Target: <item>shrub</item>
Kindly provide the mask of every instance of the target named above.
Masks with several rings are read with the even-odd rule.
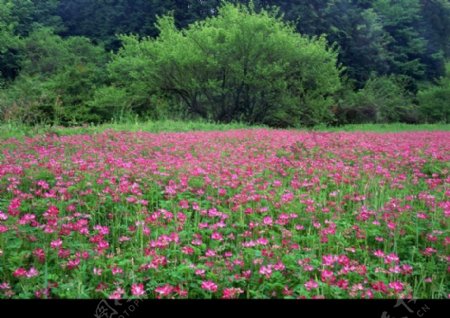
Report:
[[[447,63],[446,70],[447,68],[446,76],[439,79],[437,85],[427,87],[423,89],[419,90],[418,95],[419,109],[421,116],[425,122],[430,123],[439,122],[450,123],[450,63]]]
[[[166,16],[158,20],[159,38],[138,38],[134,36],[122,36],[123,46],[108,67],[114,84],[124,89],[134,96],[143,96],[142,100],[147,100],[156,95],[164,99],[178,112],[190,117],[200,117],[216,121],[229,122],[236,120],[280,126],[313,125],[331,117],[330,107],[333,103],[333,95],[340,87],[340,70],[337,66],[337,52],[328,46],[324,37],[309,38],[296,33],[293,27],[284,23],[276,11],[264,11],[256,12],[252,6],[225,4],[219,9],[217,16],[193,24],[184,30],[177,30],[172,17]],[[147,107],[157,108],[154,104],[148,103]]]
[[[340,104],[339,117],[346,123],[365,123],[374,122],[378,123],[397,122],[413,122],[417,120],[411,94],[405,88],[407,84],[404,78],[396,76],[385,76],[381,77],[374,77],[368,80],[363,88],[355,92],[348,90]]]
[[[100,121],[99,117],[91,113],[87,103],[92,98],[96,85],[103,85],[105,78],[102,68],[106,65],[107,60],[105,52],[101,47],[95,46],[87,39],[82,37],[73,37],[69,39],[64,39],[54,34],[51,28],[39,28],[23,40],[21,55],[21,73],[12,84],[1,91],[0,109],[5,119],[20,120],[30,124],[34,124],[42,122],[52,122],[60,124]]]

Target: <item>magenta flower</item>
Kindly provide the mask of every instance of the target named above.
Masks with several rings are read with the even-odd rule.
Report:
[[[332,271],[328,270],[323,270],[321,273],[321,278],[322,282],[326,282],[332,280],[334,277],[334,273]]]
[[[268,225],[269,226],[273,224],[273,219],[271,217],[267,216],[268,217],[264,217],[263,222],[264,225]]]
[[[13,276],[16,277],[25,277],[27,275],[27,271],[23,268],[18,268],[15,272],[14,270]]]
[[[214,282],[210,281],[203,281],[201,285],[201,288],[209,292],[215,293],[218,289],[218,287]]]
[[[219,233],[218,232],[214,232],[211,236],[212,239],[214,240],[221,241],[223,240],[223,236]]]
[[[304,285],[307,290],[310,291],[310,290],[318,288],[319,286],[317,282],[315,280],[311,279],[311,280],[305,283]]]
[[[141,296],[145,295],[145,291],[144,286],[143,284],[133,284],[131,288],[132,295],[135,296]]]
[[[168,296],[172,293],[174,292],[174,287],[168,284],[155,288],[155,293],[159,294],[161,296]]]
[[[31,267],[26,274],[26,277],[29,278],[35,277],[39,275],[39,272],[33,267]]]
[[[242,289],[238,288],[225,288],[223,292],[223,299],[231,299],[238,298],[240,294],[244,293],[244,291]]]
[[[404,289],[404,284],[399,281],[389,282],[388,287],[393,290],[394,290],[395,293],[399,293],[403,291]]]
[[[272,273],[272,266],[270,265],[266,266],[262,266],[259,271],[260,274],[265,276],[268,280],[271,277]]]

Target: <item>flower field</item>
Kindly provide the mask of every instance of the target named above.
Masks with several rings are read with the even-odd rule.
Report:
[[[323,133],[258,129],[242,130],[220,132],[152,133],[107,131],[95,134],[66,136],[42,135],[31,138],[0,140],[0,298],[330,298],[448,298],[450,265],[448,220],[450,215],[450,132],[358,133]]]

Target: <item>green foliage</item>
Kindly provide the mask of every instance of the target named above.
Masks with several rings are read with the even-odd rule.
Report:
[[[158,36],[158,30],[155,26],[157,16],[164,15],[171,11],[174,12],[178,26],[183,28],[193,22],[211,15],[214,9],[220,4],[221,0],[198,1],[200,0],[186,0],[182,1],[174,0],[127,0],[105,1],[77,0],[59,0],[58,12],[64,23],[66,29],[62,34],[66,36],[86,36],[99,43],[104,43],[108,48],[117,50],[121,42],[117,41],[116,34],[137,34],[153,36]]]
[[[112,120],[116,118],[120,118],[124,116],[123,115],[131,113],[131,106],[132,96],[124,89],[111,86],[106,86],[100,88],[96,90],[94,94],[93,99],[88,102],[89,107],[91,110],[91,112],[98,116],[98,121],[105,120]]]
[[[18,66],[15,57],[16,51],[20,45],[20,39],[16,36],[15,32],[17,25],[12,14],[12,4],[10,1],[0,0],[0,89],[4,80],[8,80],[14,78],[18,72]]]
[[[28,124],[35,124],[52,120],[53,109],[57,105],[56,101],[56,97],[52,91],[48,88],[47,82],[43,82],[40,78],[27,76],[24,75],[11,86],[4,90],[0,90],[0,116],[5,121],[16,121]]]
[[[38,0],[40,1],[32,0],[10,0],[11,5],[11,13],[14,17],[16,22],[17,22],[16,33],[21,36],[26,36],[36,29],[42,26],[45,27],[51,27],[59,31],[63,30],[63,25],[61,19],[57,14],[57,10],[60,0]]]
[[[40,124],[32,126],[26,125],[18,121],[10,121],[4,124],[0,124],[0,139],[31,137],[40,134],[54,134],[62,136],[66,135],[89,134],[95,134],[104,132],[109,130],[120,131],[128,131],[135,132],[142,131],[154,133],[169,132],[211,131],[224,131],[236,129],[247,129],[268,128],[262,125],[256,126],[250,126],[244,123],[235,122],[227,124],[214,123],[201,120],[191,121],[168,120],[148,121],[144,121],[137,119],[125,118],[122,121],[116,120],[110,123],[88,125],[73,127],[65,127],[46,124]]]
[[[408,75],[416,80],[425,79],[430,80],[443,74],[443,64],[445,53],[448,57],[450,7],[448,1],[442,0],[431,1],[419,0],[378,0],[374,1],[358,0],[300,1],[278,0],[261,0],[256,2],[261,6],[277,5],[285,14],[286,20],[295,21],[298,31],[303,34],[314,35],[326,34],[328,41],[336,42],[340,49],[340,60],[347,68],[347,74],[355,83],[358,88],[362,87],[367,79],[373,75]],[[410,91],[416,88],[414,84]]]
[[[329,109],[333,102],[332,94],[340,87],[339,70],[337,66],[337,51],[328,47],[325,38],[310,38],[298,35],[293,28],[285,24],[276,12],[262,11],[258,14],[252,7],[236,6],[226,3],[219,11],[217,16],[194,24],[181,31],[176,28],[173,17],[166,16],[158,20],[160,35],[157,39],[145,38],[141,40],[133,36],[122,37],[124,45],[109,67],[112,77],[118,85],[122,86],[139,96],[152,96],[156,94],[171,101],[175,105],[182,105],[180,110],[191,116],[227,122],[237,119],[252,123],[262,123],[277,126],[313,125],[321,121],[327,120],[330,115]]]
[[[366,123],[373,122],[377,123],[398,122],[404,121],[409,122],[414,122],[417,120],[414,116],[414,108],[411,95],[406,89],[407,84],[404,78],[391,76],[387,76],[369,79],[364,87],[356,92],[349,91],[341,102],[339,113],[343,122],[350,123]]]
[[[416,79],[425,79],[426,67],[422,60],[422,56],[426,53],[427,42],[421,35],[419,31],[416,27],[420,22],[420,12],[421,8],[419,0],[402,0],[398,1],[388,0],[377,0],[374,4],[375,11],[380,15],[384,22],[384,29],[388,32],[390,39],[388,47],[391,54],[389,63],[393,73],[406,75]]]
[[[330,26],[327,32],[329,41],[338,43],[341,49],[340,60],[344,65],[348,66],[346,74],[350,78],[355,80],[357,86],[361,87],[373,74],[382,75],[389,73],[388,61],[390,53],[387,48],[389,37],[383,28],[381,17],[377,14],[373,8],[369,8],[365,9],[360,7],[351,0],[342,0],[338,1],[333,1],[326,9],[327,16]]]
[[[450,63],[447,63],[447,71],[446,76],[439,79],[437,85],[431,86],[421,89],[418,93],[419,109],[421,116],[425,122],[431,123],[436,122],[450,123]]]
[[[101,47],[92,45],[88,39],[80,37],[73,37],[65,40],[54,34],[51,28],[39,28],[23,39],[20,57],[21,74],[16,81],[0,93],[0,110],[5,120],[19,120],[31,124],[52,121],[56,123],[82,122],[99,120],[99,118],[92,115],[86,103],[92,98],[95,87],[104,81],[102,69],[107,61],[104,51]]]
[[[5,0],[0,0],[0,53],[2,54],[10,47],[14,46],[17,39],[14,35],[14,32],[16,25],[11,14],[11,7],[12,7],[10,2]]]
[[[331,0],[325,1],[251,0],[232,0],[227,2],[241,6],[235,14],[226,6],[219,11],[221,0],[127,0],[105,1],[71,0],[0,0],[0,120],[24,120],[28,123],[47,122],[70,124],[107,121],[136,116],[153,120],[175,118],[202,118],[227,122],[235,120],[279,126],[343,124],[347,122],[388,121],[425,122],[448,121],[448,85],[445,79],[445,59],[450,58],[450,3],[446,0]],[[349,84],[341,88],[336,70],[336,57],[342,71],[341,79]],[[118,52],[110,64],[104,48]],[[398,88],[385,79],[405,78]],[[397,98],[382,97],[384,89],[392,96],[401,91]],[[411,99],[421,105],[413,110]]]

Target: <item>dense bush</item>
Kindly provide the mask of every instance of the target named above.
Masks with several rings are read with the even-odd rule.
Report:
[[[11,12],[12,8],[12,4],[4,0],[0,0],[0,88],[3,86],[5,81],[14,78],[18,72],[18,67],[15,55],[20,44],[20,38],[14,34],[16,26],[14,19]]]
[[[158,38],[149,38],[139,39],[133,36],[122,37],[124,46],[110,64],[109,69],[116,85],[123,88],[136,96],[158,96],[180,106],[180,110],[193,117],[201,117],[216,121],[229,122],[233,120],[241,120],[251,123],[261,123],[277,126],[313,125],[326,120],[331,116],[330,107],[334,104],[333,95],[340,87],[339,69],[337,65],[337,51],[328,47],[325,38],[308,38],[296,33],[292,27],[285,24],[275,12],[262,11],[258,13],[251,8],[226,4],[220,10],[217,16],[193,24],[184,30],[178,30],[175,26],[173,18],[167,16],[158,20],[160,34]],[[148,107],[158,107],[154,103]]]
[[[139,116],[149,119],[198,119],[220,122],[240,121],[252,124],[261,123],[277,127],[376,122],[449,122],[449,75],[436,81],[444,72],[445,58],[449,58],[449,36],[450,6],[447,1],[424,2],[417,0],[379,0],[370,2],[345,0],[304,2],[256,0],[233,0],[228,3],[252,3],[248,6],[225,4],[217,11],[220,1],[200,1],[124,0],[101,3],[83,0],[76,1],[54,0],[36,1],[0,0],[0,120],[13,120],[30,124],[40,123],[73,124],[105,122],[114,119]],[[276,4],[281,9],[261,9]],[[115,52],[108,55],[104,47],[112,48]],[[92,19],[93,10],[99,13]],[[284,21],[293,21],[288,26]]]
[[[338,116],[343,123],[368,123],[373,122],[377,123],[400,122],[413,122],[417,121],[411,93],[406,88],[407,84],[402,77],[389,76],[370,78],[363,88],[355,92],[348,90],[340,102],[340,106],[338,112]]]
[[[418,92],[419,109],[421,116],[427,123],[441,122],[450,123],[450,63],[448,63],[446,69],[447,67],[447,72],[446,76],[441,78],[436,85],[427,87],[423,89]]]
[[[95,121],[100,121],[101,117],[93,115],[87,103],[92,98],[96,85],[102,85],[105,78],[103,69],[107,61],[105,52],[101,47],[92,45],[88,39],[81,37],[74,37],[67,39],[63,39],[59,36],[54,34],[51,28],[39,28],[21,41],[20,64],[21,72],[19,77],[10,85],[0,93],[0,109],[4,118],[19,120],[31,124],[42,122],[54,122],[61,123]]]

